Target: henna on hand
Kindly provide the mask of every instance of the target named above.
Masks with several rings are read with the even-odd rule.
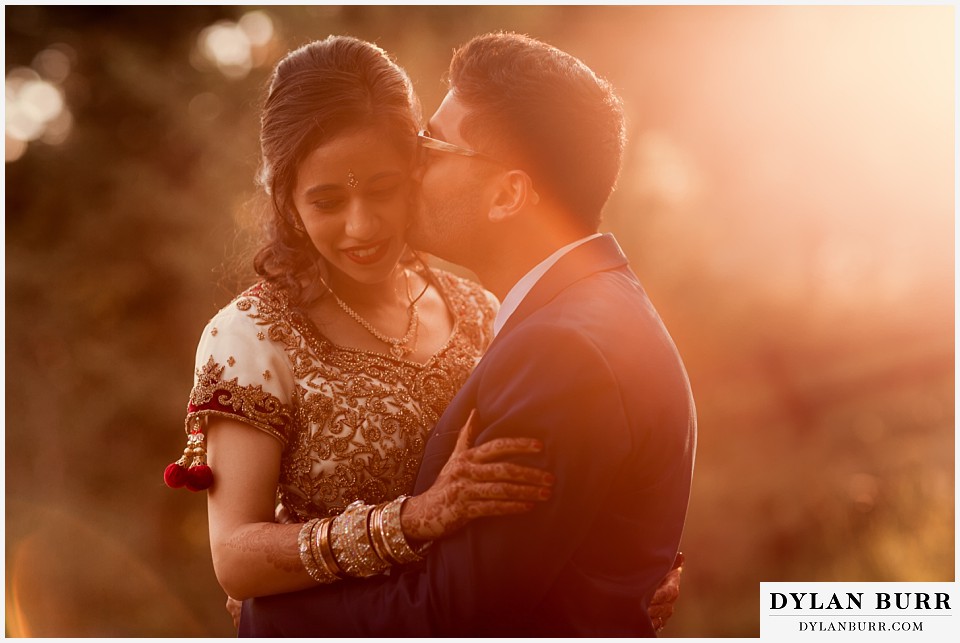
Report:
[[[436,539],[453,532],[477,517],[514,514],[531,510],[537,502],[550,498],[554,476],[549,472],[500,460],[511,455],[540,452],[544,445],[538,440],[523,438],[498,438],[476,447],[469,446],[477,434],[474,410],[461,430],[454,450],[432,486],[425,492],[404,502],[401,514],[402,527],[407,539],[423,541]]]

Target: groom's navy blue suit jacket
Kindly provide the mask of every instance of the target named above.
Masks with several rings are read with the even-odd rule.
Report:
[[[607,234],[573,249],[545,274],[510,317],[459,394],[453,400],[429,439],[417,484],[418,492],[430,486],[446,461],[472,408],[477,408],[478,443],[500,436],[538,437],[546,444],[542,454],[518,457],[517,461],[551,470],[557,477],[552,497],[527,514],[477,519],[459,532],[433,544],[425,562],[377,579],[351,579],[309,590],[246,601],[239,634],[255,636],[653,636],[647,608],[654,589],[671,566],[679,545],[688,502],[696,439],[695,411],[687,377],[676,348],[614,238]]]

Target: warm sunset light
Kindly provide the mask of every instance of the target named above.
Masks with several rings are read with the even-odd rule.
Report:
[[[568,5],[130,6],[18,5],[6,7],[5,139],[7,351],[7,635],[14,636],[228,637],[237,635],[213,569],[206,494],[167,490],[160,474],[181,449],[199,336],[212,316],[257,279],[253,268],[270,203],[261,194],[261,110],[273,67],[288,51],[331,34],[348,34],[382,46],[409,74],[427,120],[442,102],[450,54],[473,36],[498,29],[529,34],[576,55],[618,89],[627,116],[627,142],[618,183],[602,214],[601,231],[614,234],[683,357],[695,401],[699,434],[690,502],[680,547],[686,556],[680,598],[663,637],[758,637],[760,582],[947,582],[955,580],[955,419],[956,14],[952,5],[894,5]],[[351,163],[330,180],[340,187],[360,167]],[[265,328],[255,347],[293,331]],[[379,250],[360,247],[361,262]]]

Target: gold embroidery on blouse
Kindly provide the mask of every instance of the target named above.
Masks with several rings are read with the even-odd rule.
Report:
[[[272,375],[271,374],[270,370],[265,370],[262,375],[264,379],[269,381],[270,380]]]
[[[236,377],[230,380],[223,380],[224,366],[219,365],[211,355],[206,364],[197,371],[197,379],[190,396],[187,423],[206,414],[240,419],[278,437],[285,445],[288,440],[288,431],[292,421],[293,413],[290,407],[284,404],[275,396],[263,390],[261,386],[241,385]]]
[[[212,336],[216,336],[218,333],[218,329],[215,327],[214,326],[211,330],[211,334]]]
[[[288,402],[291,423],[282,457],[279,486],[282,503],[300,519],[337,514],[356,499],[373,505],[412,492],[427,437],[448,404],[467,378],[491,338],[491,327],[495,311],[479,286],[444,272],[437,272],[438,283],[457,322],[446,344],[424,364],[373,352],[338,346],[327,340],[303,313],[289,306],[284,291],[268,283],[258,284],[237,298],[234,305],[254,321],[260,333],[281,346],[288,360],[295,385]],[[233,394],[241,398],[262,390],[259,386],[237,387]]]

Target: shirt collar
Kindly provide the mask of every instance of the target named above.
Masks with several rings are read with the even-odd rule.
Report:
[[[494,337],[498,334],[508,319],[515,311],[525,297],[541,278],[556,262],[573,249],[593,239],[600,237],[602,233],[598,232],[582,238],[560,248],[538,264],[521,278],[511,289],[504,298],[494,321]]]

